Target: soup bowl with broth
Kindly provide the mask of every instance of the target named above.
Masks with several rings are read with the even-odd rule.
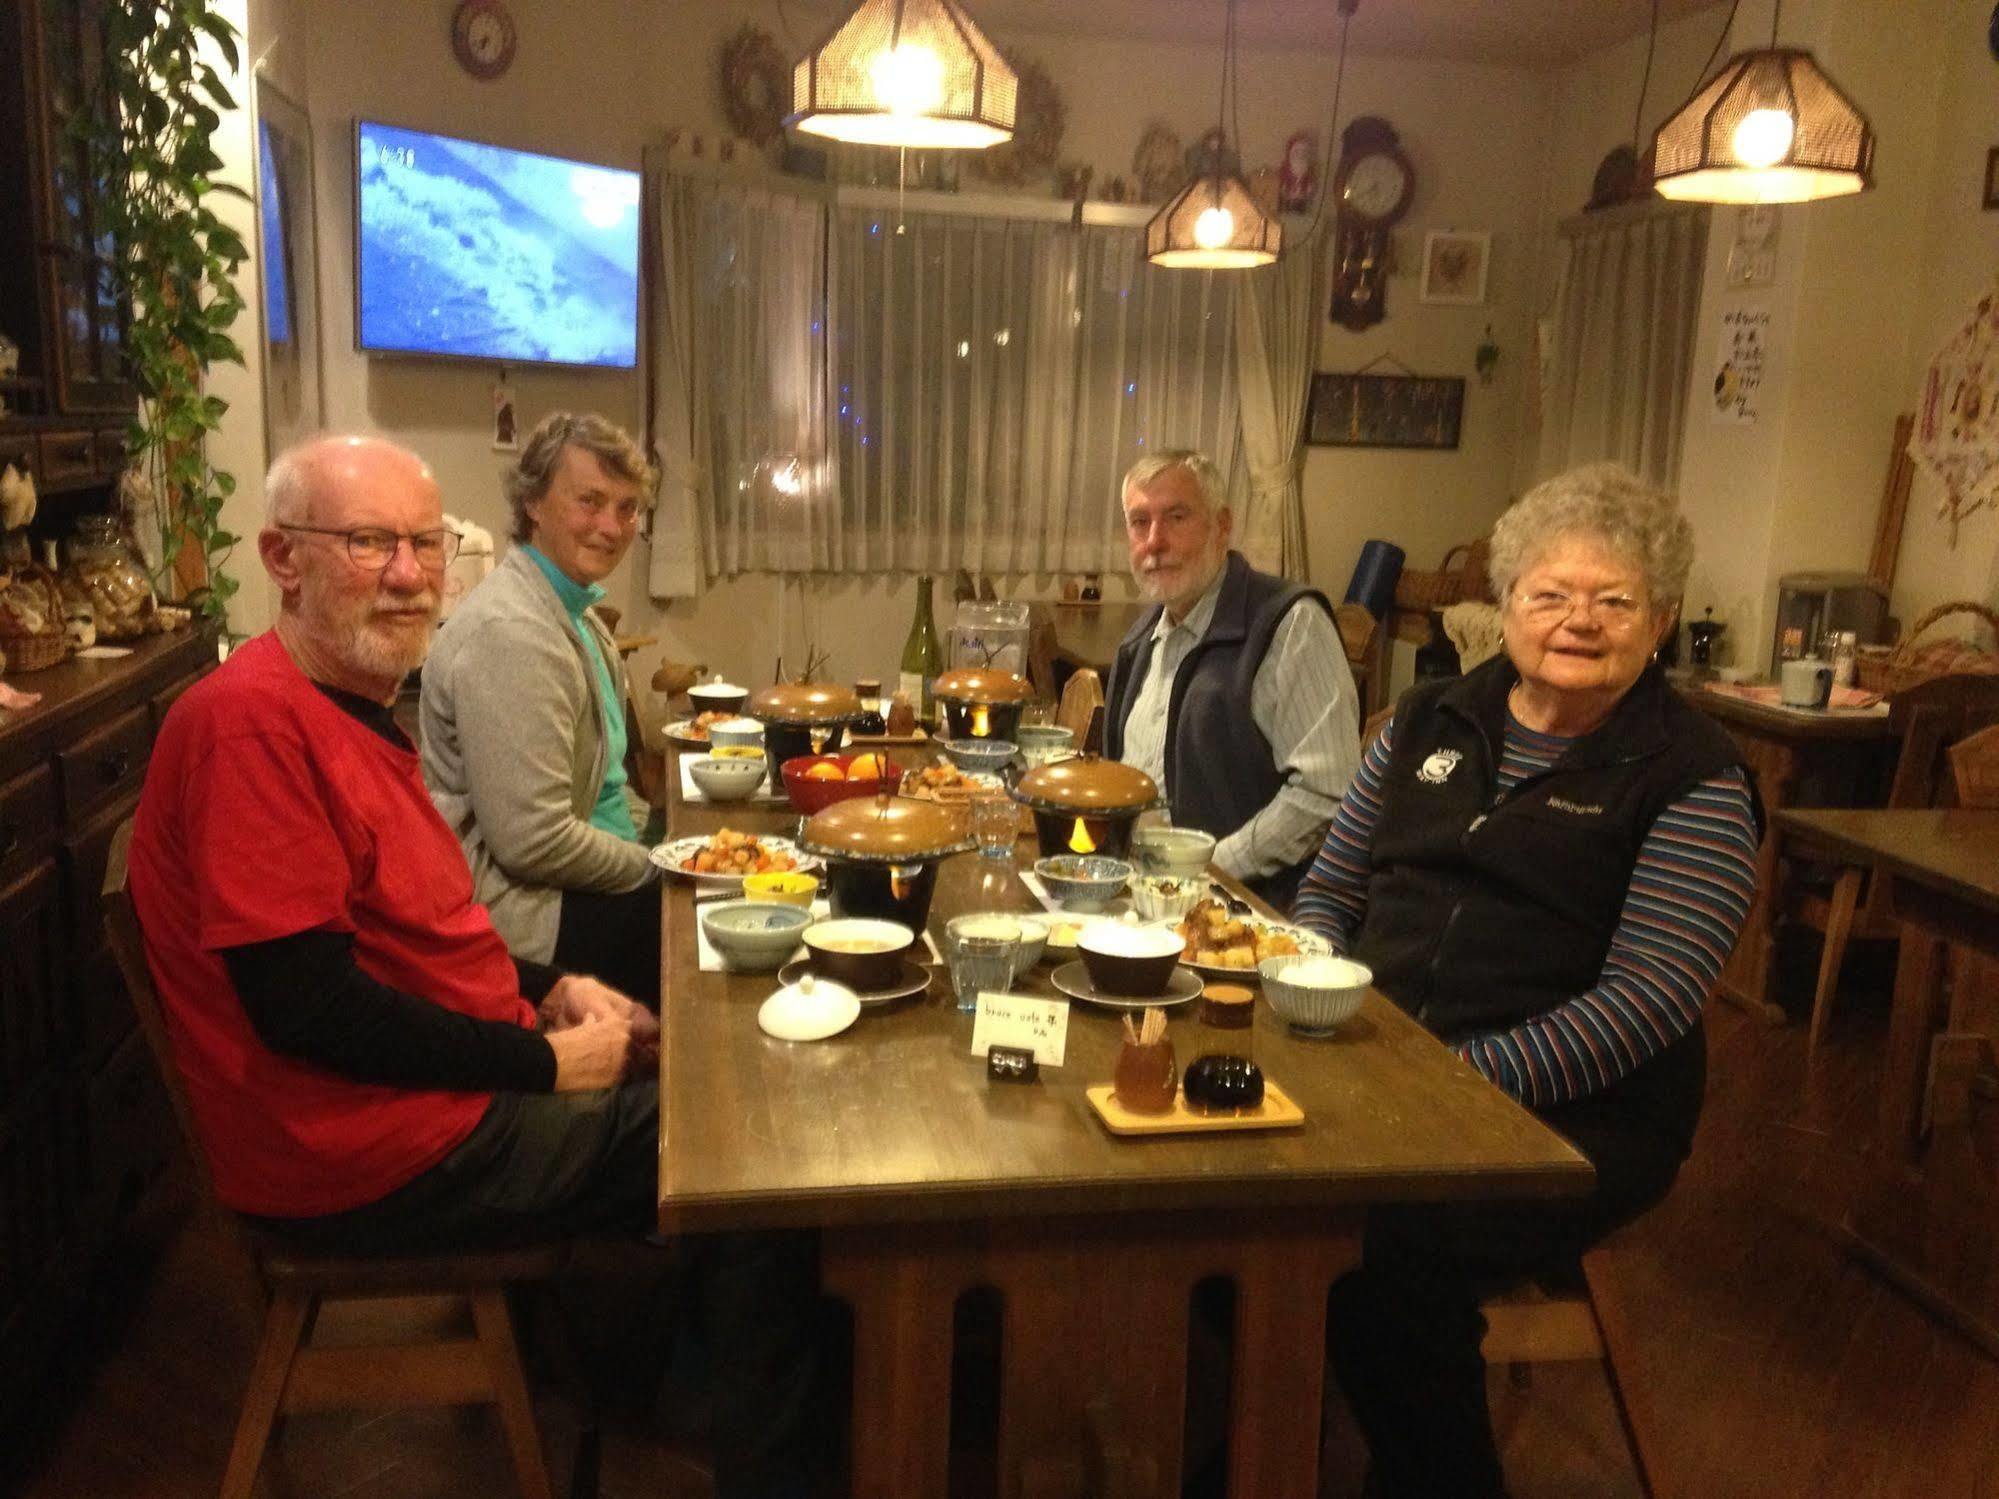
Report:
[[[858,918],[842,918],[815,923],[804,931],[803,939],[813,971],[862,991],[885,988],[895,983],[900,976],[906,955],[916,940],[914,930],[897,922]]]

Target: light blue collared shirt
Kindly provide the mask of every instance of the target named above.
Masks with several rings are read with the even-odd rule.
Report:
[[[523,544],[526,552],[548,580],[595,664],[595,673],[606,726],[607,771],[589,820],[592,826],[636,842],[639,836],[625,794],[627,778],[624,762],[628,741],[628,728],[616,680],[595,633],[583,619],[586,611],[607,596],[602,586],[578,584],[532,544]]]

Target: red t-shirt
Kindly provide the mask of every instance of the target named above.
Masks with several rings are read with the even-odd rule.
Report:
[[[488,1106],[490,1094],[402,1089],[354,1081],[272,1052],[258,1040],[219,956],[220,950],[319,929],[353,933],[356,965],[377,981],[468,1015],[533,1027],[535,1008],[519,995],[515,966],[473,890],[463,852],[425,793],[415,753],[387,742],[329,700],[301,672],[273,633],[247,643],[177,702],[160,731],[141,798],[130,855],[130,885],[166,1022],[221,1200],[237,1210],[278,1217],[318,1216],[374,1202],[436,1163],[469,1134]]]

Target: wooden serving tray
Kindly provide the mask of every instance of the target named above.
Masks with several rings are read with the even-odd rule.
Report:
[[[1275,1083],[1266,1079],[1264,1099],[1257,1110],[1231,1114],[1211,1114],[1194,1111],[1187,1105],[1183,1091],[1177,1092],[1171,1112],[1145,1114],[1132,1112],[1118,1102],[1110,1083],[1086,1089],[1086,1098],[1112,1134],[1131,1135],[1252,1130],[1294,1127],[1304,1123],[1305,1113]]]

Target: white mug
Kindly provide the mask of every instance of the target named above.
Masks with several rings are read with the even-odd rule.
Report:
[[[1828,706],[1834,672],[1829,664],[1814,657],[1783,662],[1780,671],[1780,702],[1788,708],[1821,709]]]

